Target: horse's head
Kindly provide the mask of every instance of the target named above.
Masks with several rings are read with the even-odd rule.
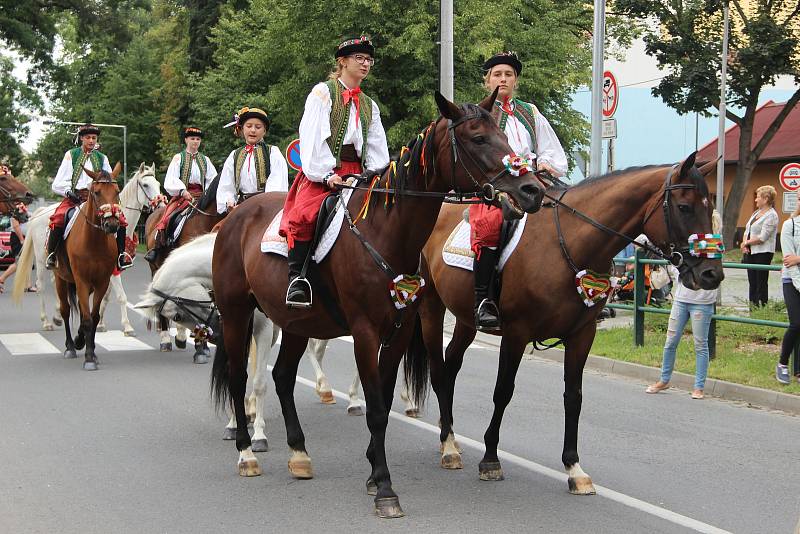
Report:
[[[695,152],[684,161],[670,169],[664,179],[664,185],[648,212],[645,225],[645,234],[667,254],[672,256],[673,263],[677,265],[680,273],[680,281],[690,289],[716,289],[724,278],[722,265],[721,252],[717,246],[708,246],[717,240],[708,234],[720,234],[721,228],[715,228],[712,222],[713,206],[709,198],[709,193],[705,178],[716,166],[716,162],[712,161],[699,168],[695,166]]]
[[[544,189],[527,161],[519,159],[514,163],[515,155],[504,134],[499,128],[490,113],[497,95],[496,91],[477,105],[469,104],[457,106],[436,92],[435,99],[440,112],[447,121],[438,121],[437,127],[443,134],[439,139],[437,158],[440,179],[447,181],[446,185],[457,192],[482,191],[484,198],[491,203],[502,207],[505,219],[520,219],[525,212],[534,213],[540,208],[544,193]]]
[[[24,183],[13,177],[7,166],[4,165],[0,167],[0,213],[5,214],[12,214],[18,209],[16,205],[21,202],[28,205],[35,198],[32,192]]]
[[[109,234],[116,234],[120,226],[120,219],[122,215],[121,207],[119,204],[119,188],[116,179],[121,170],[121,166],[118,162],[110,175],[106,170],[94,171],[84,168],[85,173],[93,179],[92,183],[89,187],[90,207],[98,211],[96,214],[100,221],[99,224],[103,231]]]
[[[136,188],[136,197],[138,206],[156,208],[161,196],[160,189],[160,185],[155,175],[155,164],[153,163],[148,167],[143,161],[131,180]]]

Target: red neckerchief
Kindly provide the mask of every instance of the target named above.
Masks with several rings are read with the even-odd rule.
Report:
[[[514,112],[514,108],[515,104],[512,96],[503,100],[501,104],[501,110],[510,116],[515,118]],[[515,136],[519,144],[522,144],[521,136],[519,130],[518,126],[516,122],[513,123]]]
[[[351,89],[347,89],[342,92],[343,102],[344,106],[348,105],[351,100],[355,103],[356,111],[356,127],[358,127],[360,111],[360,100],[359,96],[361,92],[360,87],[356,87]]]
[[[246,144],[244,148],[244,150],[248,156],[250,156],[248,160],[248,172],[249,172],[251,164],[252,164],[252,156],[255,146],[256,145]]]

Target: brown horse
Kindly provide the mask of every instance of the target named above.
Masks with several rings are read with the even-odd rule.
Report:
[[[209,233],[215,225],[221,221],[226,215],[216,213],[216,193],[218,177],[209,186],[203,196],[188,208],[191,212],[174,247],[178,247],[201,235]],[[156,226],[161,219],[166,207],[160,207],[152,212],[147,218],[145,226],[147,247],[150,251],[155,247],[156,239]],[[172,351],[172,344],[169,332],[169,321],[164,317],[159,315],[160,351]],[[193,357],[194,363],[203,364],[208,362],[209,351],[206,343],[195,343],[196,352]],[[169,254],[169,249],[161,252],[155,261],[150,263],[151,277],[158,270]],[[185,330],[181,326],[175,340],[178,348],[185,348],[186,344]]]
[[[31,190],[22,182],[15,178],[10,174],[0,174],[0,214],[8,215],[13,214],[16,210],[16,205],[19,201],[27,205],[34,200],[34,196]]]
[[[115,237],[120,224],[121,207],[119,203],[119,189],[116,179],[122,167],[118,162],[112,172],[83,170],[94,180],[89,187],[88,200],[78,208],[70,235],[58,250],[58,264],[55,274],[56,289],[59,300],[59,307],[65,327],[66,343],[65,358],[77,358],[76,351],[86,346],[84,370],[98,370],[98,361],[95,351],[95,335],[100,316],[100,305],[107,291],[116,264],[118,252]],[[77,307],[80,315],[79,335],[73,340],[69,321],[71,308]]]
[[[271,193],[252,200],[237,208],[222,225],[214,249],[212,272],[215,297],[221,316],[224,343],[218,342],[212,375],[212,389],[219,402],[231,396],[238,427],[236,443],[240,452],[239,471],[242,476],[260,475],[260,468],[251,450],[244,404],[247,355],[254,310],[258,308],[282,328],[282,343],[273,373],[284,416],[291,455],[288,470],[299,479],[312,478],[311,462],[295,407],[293,393],[298,364],[310,337],[329,339],[352,333],[356,362],[367,404],[367,423],[372,438],[366,454],[373,468],[367,482],[368,493],[375,494],[375,509],[380,517],[398,517],[404,514],[392,486],[386,460],[385,435],[399,363],[409,343],[419,300],[407,302],[409,308],[399,311],[387,292],[391,273],[419,273],[422,247],[433,229],[441,204],[450,191],[469,191],[468,196],[479,194],[486,183],[488,190],[501,191],[499,200],[508,216],[522,217],[523,211],[532,212],[539,208],[543,191],[532,173],[517,179],[509,175],[500,160],[513,151],[489,114],[495,95],[477,105],[456,106],[436,92],[436,101],[442,116],[407,147],[397,164],[382,172],[378,187],[393,189],[394,205],[385,193],[355,191],[349,202],[349,208],[373,205],[353,230],[342,224],[336,244],[318,269],[313,306],[307,309],[288,309],[285,303],[287,288],[287,262],[283,257],[261,254],[260,245],[261,235],[285,202],[286,194]],[[411,373],[418,394],[427,378],[426,374]],[[336,304],[342,313],[338,320],[324,303],[325,299]],[[409,348],[409,360],[417,361]]]
[[[607,272],[615,254],[629,242],[624,237],[645,234],[664,251],[673,251],[681,273],[680,280],[689,288],[715,289],[724,277],[720,259],[701,259],[688,254],[687,240],[692,233],[711,233],[712,208],[703,176],[712,170],[714,162],[697,170],[693,154],[679,166],[654,166],[630,169],[587,180],[566,190],[548,190],[546,208],[528,217],[523,237],[502,271],[502,293],[499,301],[502,324],[498,374],[494,392],[494,414],[484,436],[486,452],[478,467],[481,480],[501,480],[503,476],[497,453],[500,422],[513,393],[515,378],[524,349],[529,342],[558,338],[564,340],[565,428],[562,461],[568,473],[571,493],[592,495],[595,491],[590,477],[578,465],[577,436],[582,397],[582,372],[596,332],[596,319],[606,301],[588,308],[576,292],[576,273],[585,267],[599,273]],[[461,455],[454,440],[452,407],[455,382],[465,351],[476,335],[473,310],[473,273],[446,265],[442,258],[443,244],[461,218],[461,208],[444,207],[424,251],[432,283],[420,309],[425,346],[430,355],[431,382],[438,398],[441,417],[441,461],[443,468],[462,468]],[[442,334],[445,308],[456,316],[454,334],[443,359]]]

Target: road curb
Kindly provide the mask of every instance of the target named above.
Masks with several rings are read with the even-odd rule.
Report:
[[[800,396],[738,384],[712,378],[707,378],[705,390],[706,395],[733,401],[745,402],[757,407],[785,412],[794,415],[800,415]],[[586,368],[603,373],[617,375],[649,382],[660,379],[660,369],[643,365],[590,354],[587,359]],[[526,351],[527,355],[545,360],[563,363],[563,349],[551,349],[535,351],[531,348]],[[671,383],[674,387],[691,391],[694,384],[694,375],[674,372]],[[500,337],[479,333],[474,340],[482,345],[496,349],[500,347]]]

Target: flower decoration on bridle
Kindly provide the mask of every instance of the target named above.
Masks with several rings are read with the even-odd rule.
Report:
[[[150,199],[149,204],[152,209],[156,209],[168,203],[168,200],[165,194],[157,194],[154,198]]]
[[[97,210],[97,214],[99,218],[106,219],[115,217],[121,220],[124,218],[121,206],[115,203],[113,204],[104,204],[100,206]]]
[[[206,324],[198,323],[195,327],[193,331],[192,336],[196,342],[204,342],[212,338],[214,332],[212,328]]]
[[[536,157],[533,153],[529,153],[523,156],[513,155],[513,154],[504,156],[502,160],[505,167],[511,175],[518,177],[535,170],[535,166],[534,164]]]
[[[722,258],[725,248],[721,234],[693,234],[688,237],[689,251],[692,256],[713,259],[717,259]]]

